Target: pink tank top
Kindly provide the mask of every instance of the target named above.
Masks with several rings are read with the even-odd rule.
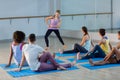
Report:
[[[60,20],[58,19],[51,19],[50,21],[50,25],[49,29],[58,29],[57,26]]]

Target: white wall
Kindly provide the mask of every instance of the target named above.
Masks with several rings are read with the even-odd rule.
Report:
[[[113,0],[113,20],[114,28],[120,28],[120,0]]]
[[[49,1],[47,0],[48,1],[42,0],[0,0],[0,18],[5,17],[11,17],[26,16],[36,16],[45,15],[49,15]],[[44,35],[47,28],[44,21],[44,18],[33,18],[29,20],[29,24],[28,21],[28,19],[15,19],[11,20],[11,22],[10,24],[10,20],[0,20],[0,40],[9,39],[13,38],[12,37],[13,32],[17,30],[20,30],[25,32],[27,36],[31,33],[35,33],[38,36],[42,36]]]
[[[110,13],[111,11],[111,3],[110,5],[111,0],[86,0],[88,1],[84,0],[61,0],[61,8],[62,14],[79,14],[94,13]],[[89,27],[87,28],[92,30],[94,29],[98,29],[102,27],[103,28],[105,27],[106,29],[112,27],[110,26],[111,24],[111,15],[107,14],[104,15],[90,15],[74,16],[76,17],[71,16],[67,17],[69,16],[63,18],[63,23],[62,25],[63,29],[76,30],[80,29],[81,27],[85,25],[85,26]]]
[[[4,17],[21,16],[36,16],[53,14],[54,13],[56,9],[61,9],[63,15],[64,14],[75,14],[82,13],[101,12],[110,12],[110,0],[72,0],[34,0],[0,0],[0,18]],[[11,25],[10,22],[10,20],[0,20],[0,40],[9,39],[13,38],[12,37],[12,33],[16,30],[21,30],[25,32],[27,36],[31,33],[35,33],[38,36],[43,36],[45,33],[47,29],[47,27],[45,23],[44,18],[32,18],[34,19],[30,19],[29,25],[28,23],[28,19],[15,19],[11,21]],[[67,36],[69,35],[69,37],[78,37],[78,36],[80,33],[75,34],[71,32],[72,29],[74,33],[76,30],[80,30],[83,25],[87,26],[90,29],[98,29],[102,27],[107,28],[111,27],[110,22],[110,15],[99,15],[97,16],[84,16],[66,17],[62,17],[62,21],[61,32],[62,36]],[[113,17],[114,27],[116,28],[120,28],[120,9],[119,11],[120,4],[119,6],[120,0],[113,0],[113,10],[114,8]],[[70,35],[71,33],[73,34],[71,35]],[[96,8],[94,7],[96,6]],[[96,5],[95,4],[96,2]]]
[[[34,0],[0,0],[0,17],[5,17],[20,16],[28,16],[37,15],[37,6],[36,3],[37,5],[37,0],[32,1]]]

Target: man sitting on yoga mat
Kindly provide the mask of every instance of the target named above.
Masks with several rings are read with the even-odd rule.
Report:
[[[66,54],[75,53],[79,52],[77,53],[87,53],[90,49],[92,43],[92,46],[94,46],[92,42],[91,43],[91,39],[88,32],[87,27],[83,26],[82,28],[83,38],[82,36],[82,41],[79,43],[74,44],[74,49],[70,50],[64,51],[59,50],[61,54]]]
[[[112,47],[107,36],[105,36],[106,32],[105,33],[105,29],[99,29],[99,33],[101,37],[101,41],[97,44],[99,45],[97,45],[90,51],[83,56],[80,56],[79,52],[77,55],[77,59],[80,60],[78,59],[83,59],[96,58],[104,58],[109,52],[109,46],[112,51]]]
[[[15,70],[18,71],[20,71],[21,70],[25,60],[27,61],[29,66],[32,71],[38,71],[36,72],[43,71],[54,70],[58,69],[62,70],[66,70],[66,68],[68,68],[75,65],[73,64],[75,63],[63,64],[58,64],[54,59],[52,55],[48,52],[47,52],[41,47],[35,44],[36,38],[34,34],[31,34],[29,37],[28,42],[29,40],[29,44],[24,45],[23,48],[23,52],[22,59],[19,69]],[[50,61],[50,63],[47,62]]]
[[[108,64],[115,64],[119,63],[120,65],[120,49],[119,51],[120,47],[120,42],[119,42],[116,47],[112,48],[112,51],[108,53],[110,54],[107,54],[103,61],[99,61],[94,63],[91,58],[89,61],[89,63],[93,66],[98,66]],[[118,38],[120,41],[120,30],[118,33]]]

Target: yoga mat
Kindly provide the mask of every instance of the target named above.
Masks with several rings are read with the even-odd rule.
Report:
[[[18,66],[14,63],[13,63],[10,65],[11,66],[6,68],[5,66],[8,64],[0,64],[0,67],[5,70],[16,68],[18,68]],[[56,59],[55,59],[57,63],[64,63],[64,61]],[[23,66],[26,67],[28,66]]]
[[[120,67],[120,64],[108,64],[100,66],[92,66],[88,63],[89,64],[84,64],[80,65],[88,69],[93,70],[101,69],[114,67]]]
[[[18,68],[18,66],[14,63],[13,63],[8,67],[4,67],[8,64],[0,64],[0,67],[5,70],[9,69]]]
[[[16,78],[19,77],[30,76],[34,75],[43,74],[53,73],[65,71],[69,71],[78,69],[78,68],[74,66],[75,67],[67,68],[67,70],[55,70],[42,72],[34,72],[29,69],[25,69],[20,71],[20,72],[11,71],[7,71],[7,73]]]
[[[80,60],[77,60],[77,63],[81,63],[88,62],[88,59],[84,59]],[[103,58],[93,58],[93,61],[98,61],[103,60]],[[68,58],[70,59],[66,59],[72,62],[76,59],[73,58]]]
[[[73,56],[76,56],[76,53],[72,53],[66,54],[68,53],[64,54],[56,53],[56,56],[61,57]]]

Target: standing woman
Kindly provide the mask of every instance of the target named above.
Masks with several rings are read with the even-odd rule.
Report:
[[[54,32],[58,38],[61,43],[62,43],[63,47],[63,48],[67,48],[66,47],[63,40],[62,39],[60,35],[59,30],[61,22],[60,17],[60,10],[57,10],[54,16],[50,16],[46,18],[46,24],[48,25],[48,29],[45,35],[46,49],[47,51],[49,48],[49,42],[48,38],[51,33]],[[50,22],[51,23],[48,22],[49,20]]]

